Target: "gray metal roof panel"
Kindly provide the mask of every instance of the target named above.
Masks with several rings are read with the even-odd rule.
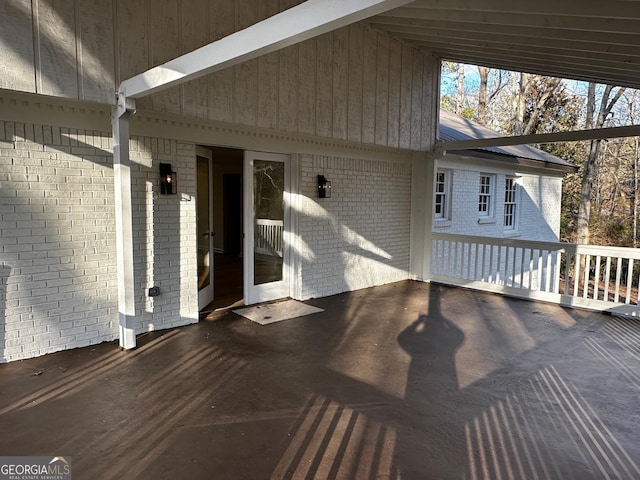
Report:
[[[458,116],[450,112],[440,110],[439,133],[439,139],[442,141],[450,141],[494,138],[503,136],[496,132],[473,121]],[[529,145],[519,145],[517,146],[493,147],[484,147],[476,150],[480,150],[513,157],[522,158],[564,166],[569,166],[574,167],[574,164],[561,158]]]

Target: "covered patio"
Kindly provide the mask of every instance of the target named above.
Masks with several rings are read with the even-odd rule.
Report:
[[[224,479],[337,478],[391,479],[458,478],[477,479],[636,478],[640,477],[640,412],[636,406],[640,385],[640,324],[635,320],[439,285],[407,281],[305,302],[325,311],[263,327],[229,311],[217,312],[195,325],[143,335],[137,349],[114,354],[113,343],[62,352],[0,366],[0,450],[5,455],[58,455],[71,457],[74,478],[209,478]]]

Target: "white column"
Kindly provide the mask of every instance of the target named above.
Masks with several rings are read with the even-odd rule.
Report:
[[[119,315],[119,338],[120,348],[131,349],[136,347],[135,326],[135,294],[133,254],[132,200],[129,149],[129,118],[135,111],[135,103],[120,94],[113,112],[113,160],[115,203],[117,258],[118,303]]]
[[[440,58],[430,55],[426,55],[423,77],[422,128],[422,135],[421,144],[423,151],[415,153],[412,162],[412,192],[410,253],[410,266],[412,278],[429,282],[430,272],[433,214],[433,192],[436,163],[435,148],[438,136],[440,75]]]

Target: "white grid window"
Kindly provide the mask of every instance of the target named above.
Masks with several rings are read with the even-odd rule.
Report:
[[[450,172],[438,170],[436,174],[435,188],[434,195],[435,195],[434,202],[434,218],[437,220],[445,220],[449,219],[450,211]]]
[[[504,225],[506,229],[514,230],[516,228],[517,216],[517,185],[515,177],[507,177],[505,181],[505,190],[504,213]]]
[[[493,214],[493,199],[494,175],[482,174],[480,176],[478,210],[479,217],[491,217]]]

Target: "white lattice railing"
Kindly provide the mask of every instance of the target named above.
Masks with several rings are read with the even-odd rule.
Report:
[[[282,220],[256,219],[255,230],[255,251],[260,254],[283,257],[283,237],[284,225]]]
[[[430,279],[434,281],[562,304],[635,316],[640,316],[638,305],[638,293],[640,281],[640,249],[504,239],[433,233],[432,239]]]

